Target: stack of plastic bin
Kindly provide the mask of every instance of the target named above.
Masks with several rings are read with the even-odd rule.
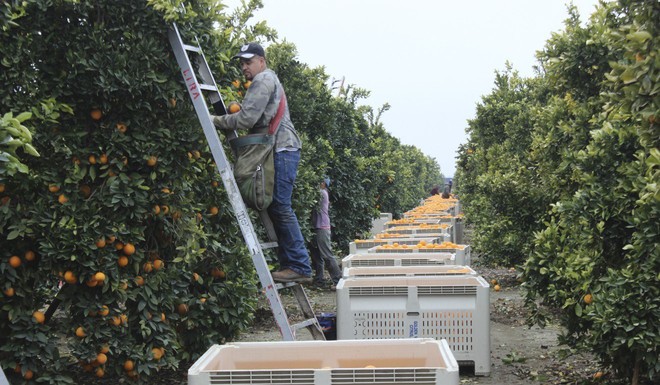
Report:
[[[356,254],[367,253],[369,249],[378,246],[398,244],[412,246],[417,245],[421,242],[429,244],[437,243],[443,241],[438,237],[433,237],[432,236],[419,238],[405,237],[400,238],[396,237],[380,238],[376,238],[361,240],[356,239],[354,242],[349,242],[349,254]]]

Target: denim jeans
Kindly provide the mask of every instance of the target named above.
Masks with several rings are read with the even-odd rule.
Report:
[[[283,151],[274,153],[275,179],[273,201],[268,208],[268,212],[278,239],[278,258],[281,269],[290,269],[305,276],[311,276],[310,260],[297,218],[292,208],[292,193],[297,174],[297,170],[301,155],[299,151]]]
[[[333,254],[331,246],[331,229],[319,229],[315,229],[315,234],[311,250],[312,263],[314,271],[314,282],[321,285],[324,281],[324,271],[326,267],[335,286],[343,275]]]

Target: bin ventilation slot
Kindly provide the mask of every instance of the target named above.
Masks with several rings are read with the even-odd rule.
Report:
[[[385,287],[349,287],[349,296],[377,296],[400,295],[408,295],[408,288],[404,286],[389,286]]]
[[[475,336],[473,313],[472,311],[431,311],[427,312],[422,312],[420,332],[420,337],[425,338],[439,338],[446,339],[449,346],[455,354],[460,353],[471,353],[474,349],[474,334]]]
[[[337,369],[332,371],[331,378],[332,384],[429,384],[437,384],[436,371],[432,369],[377,369],[365,369],[345,370]]]
[[[431,265],[445,265],[444,260],[435,260],[424,258],[416,258],[414,259],[402,259],[401,261],[401,265],[404,266],[410,266]]]
[[[406,312],[353,312],[354,325],[353,332],[357,339],[371,339],[394,338],[407,338],[405,320]]]
[[[351,266],[394,266],[395,261],[392,259],[389,260],[385,259],[363,260],[365,259],[357,259],[353,261],[352,260]]]
[[[476,295],[477,291],[477,286],[418,286],[418,295],[453,295],[451,294],[460,295]]]
[[[229,385],[246,384],[255,385],[278,384],[314,385],[314,372],[309,370],[299,370],[295,371],[287,370],[265,370],[253,371],[247,370],[243,371],[239,370],[228,371],[215,373],[210,374],[210,384],[215,385]]]

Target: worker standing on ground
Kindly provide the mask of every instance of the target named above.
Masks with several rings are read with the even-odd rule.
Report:
[[[331,227],[329,213],[329,194],[327,189],[330,184],[330,178],[324,178],[320,185],[320,195],[319,202],[312,216],[312,222],[315,232],[312,244],[312,262],[314,270],[314,284],[321,287],[325,286],[324,271],[326,267],[332,280],[332,287],[336,287],[342,275],[332,251],[331,240]]]
[[[272,204],[267,209],[278,239],[278,255],[280,270],[272,272],[273,280],[280,282],[311,282],[311,271],[310,260],[300,228],[298,220],[292,208],[292,192],[301,155],[302,143],[291,121],[288,106],[284,110],[275,138],[274,157],[275,179]],[[267,67],[265,52],[258,43],[250,43],[242,46],[239,52],[234,57],[240,60],[242,71],[246,79],[252,82],[243,99],[241,110],[233,114],[213,117],[214,126],[224,130],[235,130],[267,127],[276,114],[282,97],[286,97],[277,75]]]

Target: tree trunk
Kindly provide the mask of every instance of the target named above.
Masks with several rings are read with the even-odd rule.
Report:
[[[635,360],[634,371],[633,369],[632,385],[638,385],[639,383],[640,362],[640,361],[639,357],[638,359]]]

